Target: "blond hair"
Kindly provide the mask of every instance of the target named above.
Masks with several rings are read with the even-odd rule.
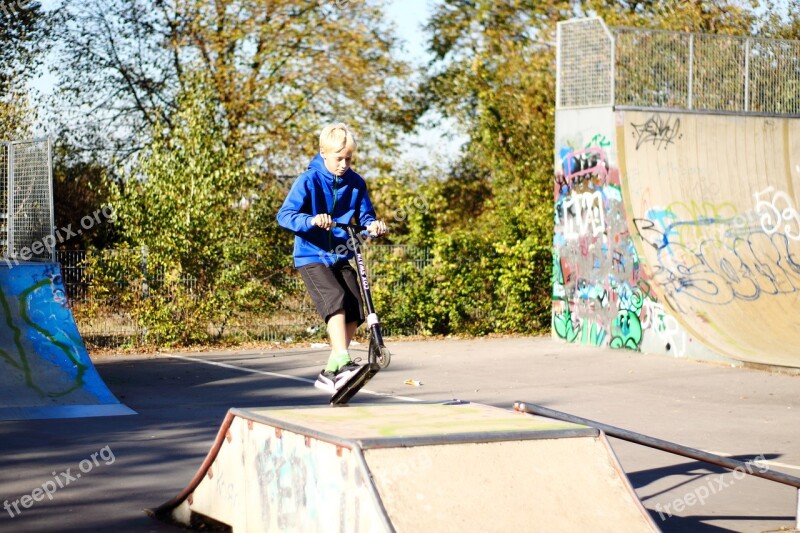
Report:
[[[320,151],[327,153],[336,153],[347,147],[354,151],[356,148],[356,142],[352,134],[344,123],[326,125],[322,130],[319,141]]]

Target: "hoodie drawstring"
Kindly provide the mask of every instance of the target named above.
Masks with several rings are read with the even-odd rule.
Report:
[[[331,209],[330,215],[333,220],[335,207],[337,201],[338,191],[337,187],[338,185],[337,175],[334,173],[333,188],[333,203]],[[332,239],[333,227],[329,231],[329,251],[333,252]]]

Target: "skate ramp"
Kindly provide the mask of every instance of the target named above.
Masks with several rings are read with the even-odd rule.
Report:
[[[119,403],[100,378],[86,351],[67,302],[59,265],[54,263],[11,263],[0,268],[0,420],[15,420],[136,414],[131,409]]]
[[[182,493],[150,513],[163,520],[198,529],[213,527],[230,528],[234,531],[316,531],[336,529],[350,531],[512,531],[531,530],[612,531],[658,531],[629,484],[603,434],[595,429],[475,404],[454,403],[448,404],[390,404],[316,408],[229,410],[211,450],[194,479]]]
[[[666,305],[672,315],[688,333],[722,356],[747,362],[800,368],[800,330],[796,313],[800,296],[800,219],[797,209],[797,194],[800,189],[800,120],[788,118],[633,111],[616,111],[616,136],[619,168],[627,220],[638,257],[649,280],[650,298]]]

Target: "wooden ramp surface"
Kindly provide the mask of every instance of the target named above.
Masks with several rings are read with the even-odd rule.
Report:
[[[230,410],[211,452],[186,490],[151,513],[161,519],[196,528],[215,526],[236,531],[318,531],[335,529],[349,531],[522,531],[534,529],[544,531],[653,531],[658,530],[630,486],[603,434],[595,429],[476,404],[392,404],[313,408]]]
[[[800,368],[800,233],[797,195],[800,191],[800,120],[785,118],[632,111],[616,112],[618,159],[628,222],[644,271],[651,279],[652,297],[670,308],[673,315],[690,334],[721,355],[748,362]]]

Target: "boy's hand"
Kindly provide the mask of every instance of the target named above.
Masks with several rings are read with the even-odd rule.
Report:
[[[370,236],[376,237],[385,234],[388,230],[387,225],[381,220],[376,220],[367,226],[367,231]]]
[[[312,220],[312,225],[319,227],[325,230],[330,230],[333,222],[331,216],[328,214],[322,213],[314,216]]]

